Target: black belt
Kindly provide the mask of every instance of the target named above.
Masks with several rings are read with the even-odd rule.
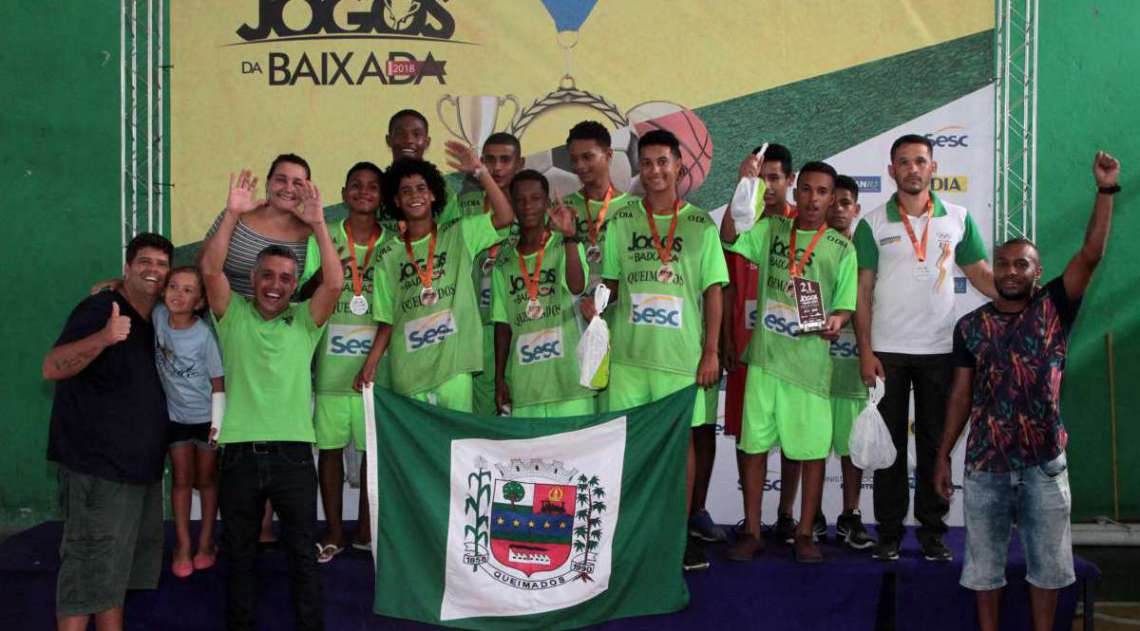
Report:
[[[238,451],[246,451],[257,454],[265,454],[278,453],[303,446],[311,449],[311,445],[308,443],[292,441],[262,441],[258,442],[249,442],[231,443],[224,446],[228,449],[234,449]]]

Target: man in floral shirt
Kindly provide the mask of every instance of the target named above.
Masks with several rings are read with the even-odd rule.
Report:
[[[1060,276],[1037,288],[1042,271],[1036,247],[1026,239],[1014,239],[1000,246],[994,254],[994,277],[998,298],[958,320],[954,333],[954,376],[947,407],[945,428],[933,478],[935,488],[948,501],[951,491],[950,454],[966,423],[970,423],[963,484],[966,531],[966,556],[960,584],[976,592],[980,628],[998,629],[998,610],[1012,523],[1017,523],[1026,560],[1034,629],[1052,628],[1058,590],[1074,582],[1070,525],[1071,498],[1066,470],[1065,448],[1068,438],[1060,416],[1060,392],[1071,329],[1088,283],[1105,250],[1113,208],[1113,195],[1118,191],[1119,161],[1100,151],[1092,164],[1098,192],[1082,246]]]

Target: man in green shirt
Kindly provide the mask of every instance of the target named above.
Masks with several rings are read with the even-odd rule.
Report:
[[[501,240],[500,230],[512,224],[515,215],[505,194],[501,191],[472,148],[455,142],[448,142],[449,165],[475,177],[491,199],[492,212],[437,223],[436,218],[443,209],[445,186],[442,176],[433,164],[409,157],[395,162],[385,174],[383,193],[387,210],[405,224],[404,232],[381,247],[376,257],[372,309],[378,326],[375,339],[355,384],[357,388],[374,381],[379,360],[386,352],[390,353],[392,390],[396,393],[450,409],[472,412],[472,375],[482,370],[481,325],[474,289],[471,282],[471,267],[477,254]]]
[[[342,267],[325,223],[319,192],[309,179],[288,186],[282,193],[298,200],[293,212],[310,227],[317,242],[321,260],[322,282],[311,299],[294,305],[288,302],[298,283],[297,262],[290,249],[273,245],[260,252],[251,275],[254,298],[234,297],[223,269],[232,234],[241,216],[265,203],[254,198],[258,180],[247,169],[231,179],[226,208],[215,235],[203,252],[201,269],[223,356],[227,382],[226,418],[217,441],[224,446],[219,502],[224,523],[224,541],[230,566],[226,613],[228,628],[253,628],[256,605],[255,563],[261,518],[267,498],[281,518],[288,555],[296,626],[299,630],[324,628],[320,578],[316,561],[316,506],[317,482],[312,459],[313,428],[310,414],[311,386],[310,363],[326,322],[334,311],[341,289]]]
[[[512,416],[542,418],[587,415],[594,413],[595,393],[579,384],[580,371],[575,351],[581,336],[572,300],[585,288],[585,253],[576,239],[573,211],[559,203],[552,210],[548,180],[536,170],[518,172],[510,186],[520,232],[517,241],[503,245],[494,267],[492,318],[495,323],[495,383],[496,403],[499,409],[510,408]]]
[[[639,176],[647,196],[642,200],[630,201],[612,213],[605,243],[602,276],[616,298],[614,308],[608,408],[619,410],[649,403],[696,382],[699,386],[692,421],[693,431],[715,434],[715,414],[708,414],[705,397],[715,397],[720,375],[718,354],[721,313],[721,287],[728,279],[725,261],[714,223],[706,212],[678,198],[675,185],[681,169],[680,144],[673,134],[665,130],[653,130],[639,138]],[[683,562],[686,570],[706,569],[709,565],[702,549],[690,539]],[[687,471],[687,500],[691,500],[698,463],[690,443]]]
[[[586,291],[578,304],[584,320],[587,324],[596,312],[593,295],[595,286],[601,282],[602,264],[606,231],[611,212],[638,198],[630,193],[617,190],[612,184],[610,172],[613,155],[611,135],[604,125],[596,121],[587,120],[578,123],[570,129],[566,143],[572,167],[582,184],[581,189],[563,197],[562,203],[575,210],[578,237],[586,247],[586,256],[589,267]]]
[[[874,544],[863,525],[859,505],[863,472],[854,465],[850,457],[848,444],[853,423],[868,403],[868,391],[862,380],[859,363],[859,356],[853,324],[850,320],[841,330],[837,339],[831,341],[830,354],[832,361],[831,404],[833,423],[833,451],[840,457],[842,473],[843,511],[836,521],[836,538],[854,550],[867,549]],[[839,175],[836,181],[835,200],[828,213],[827,219],[829,227],[850,238],[854,231],[855,221],[861,210],[858,200],[858,183],[848,175]],[[822,523],[826,532],[826,520],[820,511],[816,518],[816,531]]]
[[[343,205],[350,211],[348,217],[329,226],[329,233],[341,260],[344,276],[338,303],[319,344],[314,367],[315,402],[313,420],[319,453],[318,464],[322,503],[329,528],[321,542],[318,562],[326,563],[344,549],[344,536],[341,517],[344,473],[343,451],[351,439],[356,450],[362,454],[366,450],[363,401],[353,389],[354,378],[362,366],[375,334],[375,325],[370,314],[374,267],[372,263],[376,249],[393,237],[393,229],[385,230],[376,218],[381,199],[380,190],[381,170],[371,162],[361,162],[350,168],[342,192]],[[319,245],[314,235],[308,242],[300,296],[309,298],[321,283]],[[353,547],[368,549],[371,537],[366,480],[366,459],[360,462],[359,525]],[[379,369],[382,384],[388,383],[386,365]]]
[[[761,218],[752,229],[738,236],[731,214],[724,217],[721,234],[728,248],[761,266],[758,284],[758,326],[745,354],[749,367],[745,393],[742,430],[738,448],[746,454],[743,484],[745,503],[745,532],[727,554],[731,560],[748,560],[763,550],[760,517],[768,451],[777,444],[788,458],[802,461],[801,516],[817,515],[821,501],[825,460],[831,448],[832,423],[830,402],[831,372],[830,344],[854,311],[856,294],[856,258],[849,239],[827,227],[824,216],[834,201],[835,169],[822,162],[809,162],[800,169],[795,190],[797,217],[774,216]],[[816,282],[826,321],[819,335],[801,333],[797,300],[788,292],[792,278]],[[812,538],[812,520],[803,517],[795,530],[794,553],[800,562],[817,562],[823,559]]]
[[[474,375],[473,405],[475,413],[488,416],[496,414],[495,386],[494,328],[491,316],[492,286],[492,270],[501,244],[496,243],[476,256],[472,269],[472,282],[477,294],[482,330],[484,358],[482,371]],[[515,136],[505,132],[497,132],[490,135],[484,143],[480,159],[501,191],[508,191],[511,180],[524,164],[519,141]],[[490,200],[483,189],[463,193],[459,198],[460,215],[465,216],[485,214],[492,212]],[[508,231],[503,231],[502,236],[506,237]]]

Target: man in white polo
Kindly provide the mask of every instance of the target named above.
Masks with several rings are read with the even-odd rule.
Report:
[[[955,295],[955,265],[963,271],[970,284],[989,297],[994,295],[992,270],[986,260],[985,246],[977,226],[966,209],[936,196],[929,187],[937,168],[930,139],[909,133],[892,143],[888,172],[898,189],[886,204],[871,211],[859,222],[854,237],[859,266],[856,332],[863,382],[871,386],[876,377],[885,378],[886,392],[879,406],[900,456],[891,467],[874,472],[874,510],[879,538],[873,557],[886,561],[897,560],[909,503],[907,467],[908,409],[912,387],[915,399],[916,483],[914,515],[920,525],[916,533],[925,559],[945,562],[953,557],[942,541],[948,504],[932,487],[932,475],[944,425],[946,400],[953,371],[951,359]]]

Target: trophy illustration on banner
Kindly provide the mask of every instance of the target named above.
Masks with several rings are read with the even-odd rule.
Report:
[[[712,153],[712,140],[705,125],[695,113],[683,106],[668,101],[658,100],[641,103],[624,112],[604,96],[578,88],[573,75],[573,49],[578,43],[580,29],[598,0],[540,0],[557,27],[556,42],[563,52],[565,69],[556,89],[537,99],[528,106],[517,110],[507,130],[520,139],[531,124],[542,115],[561,107],[585,106],[604,117],[615,129],[613,140],[614,158],[611,164],[611,180],[620,189],[638,192],[636,144],[639,136],[653,129],[667,129],[676,135],[682,146],[682,175],[678,183],[678,192],[685,197],[700,188],[711,165]],[[571,167],[568,152],[563,145],[548,150],[526,156],[528,167],[541,171],[558,190],[576,190],[580,184]]]
[[[437,113],[442,123],[449,132],[458,139],[478,149],[487,138],[496,131],[496,125],[502,105],[510,101],[514,106],[514,112],[508,121],[513,121],[520,111],[519,103],[516,97],[509,94],[505,96],[458,96],[444,95],[437,102]],[[455,128],[450,124],[444,113],[445,104],[451,104],[455,111]]]

